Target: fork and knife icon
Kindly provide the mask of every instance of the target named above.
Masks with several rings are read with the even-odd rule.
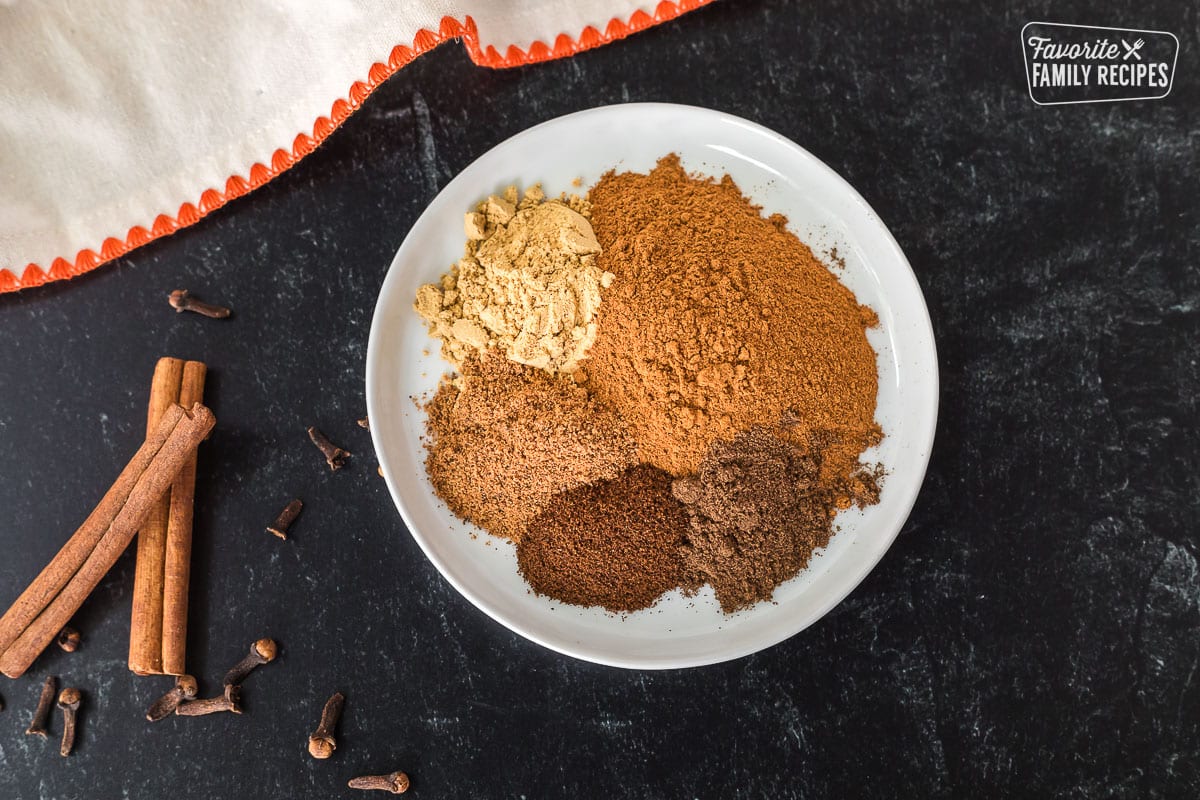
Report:
[[[1131,45],[1123,39],[1120,40],[1122,45],[1126,50],[1122,60],[1128,60],[1131,56],[1141,61],[1141,56],[1138,52],[1145,44],[1144,40],[1139,38]]]

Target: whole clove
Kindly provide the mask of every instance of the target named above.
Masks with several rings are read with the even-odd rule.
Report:
[[[310,735],[308,745],[309,752],[312,757],[318,759],[326,759],[331,757],[336,748],[335,730],[344,707],[344,695],[340,692],[336,692],[325,703],[317,730]]]
[[[293,498],[279,514],[274,522],[267,527],[266,531],[286,541],[289,529],[299,515],[303,508],[303,504],[301,500]]]
[[[250,647],[249,653],[225,674],[223,682],[226,686],[235,685],[239,686],[256,667],[274,660],[277,653],[277,644],[273,639],[263,638],[254,642]]]
[[[316,427],[310,427],[306,430],[311,440],[318,448],[324,456],[331,471],[335,471],[344,466],[346,458],[353,454],[335,445]]]
[[[73,653],[78,649],[81,641],[81,635],[79,631],[67,625],[61,630],[56,639],[58,645],[64,652]]]
[[[405,772],[397,771],[387,775],[375,776],[362,776],[351,779],[348,783],[349,788],[364,790],[372,790],[385,791],[395,794],[401,794],[407,791],[411,782]]]
[[[26,735],[37,735],[44,738],[48,738],[47,724],[56,693],[56,680],[54,676],[47,676],[42,686],[38,704],[29,727],[25,730]]]
[[[232,314],[229,308],[204,302],[192,297],[186,289],[173,290],[169,296],[169,303],[179,313],[189,311],[207,317],[217,319],[227,318]]]
[[[181,716],[200,716],[209,714],[226,712],[240,715],[242,711],[240,704],[240,686],[231,684],[225,686],[222,694],[212,698],[185,700],[179,703],[175,709],[175,714]]]
[[[198,693],[198,687],[196,679],[192,676],[184,674],[177,677],[174,686],[151,705],[146,714],[146,719],[151,722],[159,721],[175,713],[178,707],[182,702],[194,699]]]
[[[364,416],[364,417],[356,421],[360,427],[369,431],[370,430],[369,417]]]
[[[58,706],[63,710],[64,724],[60,750],[60,756],[67,757],[72,751],[76,735],[76,723],[78,710],[81,703],[82,695],[78,688],[68,687],[63,689],[58,698]]]

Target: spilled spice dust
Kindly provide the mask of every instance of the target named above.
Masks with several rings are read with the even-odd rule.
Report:
[[[519,540],[528,522],[559,492],[617,476],[635,462],[633,445],[623,421],[567,378],[515,363],[490,349],[483,356],[469,355],[463,363],[460,378],[444,380],[428,405],[426,469],[436,492],[456,515],[498,536]]]
[[[590,192],[593,228],[602,247],[598,265],[616,278],[602,295],[596,340],[583,367],[588,373],[590,391],[625,418],[637,442],[640,460],[681,476],[695,472],[712,442],[731,439],[741,430],[791,412],[797,421],[793,433],[801,443],[817,432],[837,432],[838,441],[827,449],[822,464],[822,480],[848,475],[864,448],[878,442],[882,434],[874,419],[877,388],[876,358],[864,331],[875,319],[791,231],[780,214],[765,219],[728,176],[719,181],[689,176],[673,154],[662,159],[649,174],[608,172]]]
[[[688,526],[688,516],[681,504],[671,496],[671,475],[653,467],[644,465],[631,468],[617,478],[575,488],[556,496],[532,522],[517,547],[519,570],[531,587],[539,593],[571,604],[602,607],[612,612],[628,612],[651,606],[663,593],[677,587],[696,588],[687,578],[681,549]]]

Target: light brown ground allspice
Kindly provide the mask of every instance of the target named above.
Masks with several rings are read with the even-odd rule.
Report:
[[[622,419],[592,398],[567,376],[558,376],[513,362],[491,349],[482,356],[470,355],[463,361],[461,377],[444,381],[428,406],[426,468],[435,490],[456,515],[487,530],[490,534],[519,540],[527,523],[559,492],[614,477],[635,463],[634,447]]]

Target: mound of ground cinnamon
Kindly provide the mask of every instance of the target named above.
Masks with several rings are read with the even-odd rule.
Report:
[[[602,294],[595,342],[584,365],[592,394],[624,417],[636,441],[640,460],[680,476],[695,473],[712,442],[732,439],[741,430],[791,414],[797,442],[821,435],[829,440],[821,464],[822,479],[832,480],[852,472],[862,451],[882,435],[874,419],[877,388],[876,359],[864,330],[876,319],[790,230],[782,216],[764,217],[727,175],[721,180],[689,176],[674,155],[663,158],[649,174],[608,172],[591,191],[592,225],[602,250],[597,265],[616,278]]]
[[[435,490],[457,516],[503,538],[519,539],[528,523],[554,495],[572,488],[615,477],[635,462],[635,449],[622,420],[567,377],[551,375],[543,370],[515,363],[492,349],[483,353],[466,355],[459,378],[444,380],[427,407],[426,469]]]
[[[878,501],[880,470],[859,466],[842,481],[832,484],[821,481],[822,448],[801,448],[781,436],[779,430],[758,425],[728,441],[714,443],[700,465],[697,475],[678,479],[673,484],[673,495],[688,507],[691,526],[680,552],[687,568],[712,586],[723,610],[728,613],[771,598],[776,587],[805,568],[816,549],[826,546],[832,535],[832,523],[843,497],[862,507]]]
[[[671,475],[646,465],[632,468],[613,479],[575,488],[556,496],[531,523],[516,548],[521,574],[536,592],[571,604],[602,607],[615,612],[630,612],[650,606],[665,592],[677,587],[694,588],[680,553],[688,527],[688,514],[671,493]]]

